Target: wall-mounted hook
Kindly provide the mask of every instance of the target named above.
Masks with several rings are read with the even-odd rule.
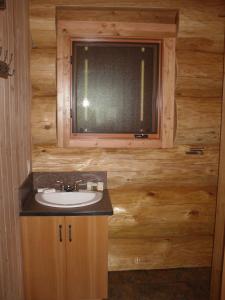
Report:
[[[5,51],[5,56],[3,61],[6,62],[8,57],[8,50]]]
[[[13,54],[10,55],[9,61],[7,64],[8,56],[8,50],[5,51],[5,54],[4,52],[1,46],[0,48],[0,77],[6,79],[10,76],[13,76],[15,74],[15,70],[11,70],[10,67],[12,62],[13,56]],[[1,56],[3,52],[4,59],[2,61]]]
[[[15,73],[15,69],[14,69],[8,73],[8,77],[9,75],[10,77],[14,75]]]
[[[8,65],[10,68],[11,62],[12,64],[13,54],[10,55],[10,56],[10,57]]]

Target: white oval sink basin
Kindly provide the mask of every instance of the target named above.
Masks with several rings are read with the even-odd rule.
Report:
[[[40,192],[35,195],[35,200],[39,203],[46,206],[65,208],[80,207],[90,205],[98,202],[102,199],[102,195],[104,195],[100,192],[84,191],[74,192],[62,192],[58,191],[60,192],[54,192],[48,193],[44,192]]]

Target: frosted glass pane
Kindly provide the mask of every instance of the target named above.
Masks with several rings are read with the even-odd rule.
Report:
[[[157,132],[157,115],[156,102],[158,83],[159,48],[157,44],[143,44],[95,43],[73,43],[73,132],[102,133],[134,133],[142,131],[149,133]]]

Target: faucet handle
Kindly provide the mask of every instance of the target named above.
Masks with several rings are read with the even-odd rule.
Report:
[[[62,191],[64,190],[64,182],[62,180],[58,180],[57,179],[56,184],[59,184],[61,192]]]
[[[82,179],[78,179],[80,180],[75,180],[75,183],[79,183],[83,181]]]

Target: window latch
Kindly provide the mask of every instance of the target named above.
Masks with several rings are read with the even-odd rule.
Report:
[[[136,133],[138,134],[134,134],[134,137],[138,139],[141,138],[139,139],[144,139],[148,138],[148,134],[140,133]]]

